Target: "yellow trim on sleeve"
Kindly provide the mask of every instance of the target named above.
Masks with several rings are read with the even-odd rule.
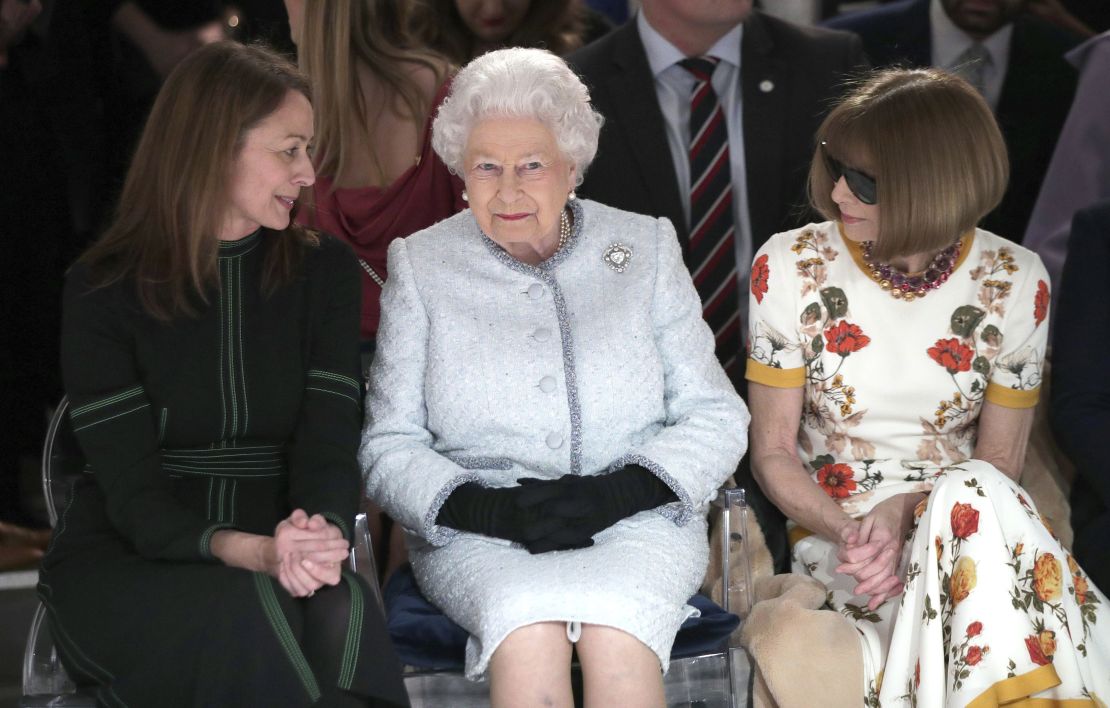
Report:
[[[984,396],[987,401],[1006,408],[1023,409],[1034,407],[1039,402],[1040,388],[1028,390],[1017,390],[1005,387],[990,381]]]
[[[747,362],[745,378],[750,381],[778,388],[801,388],[805,382],[805,371],[804,367],[784,369],[768,366],[749,358]]]
[[[1048,664],[1021,675],[998,681],[967,704],[967,708],[996,708],[1003,705],[1007,708],[1097,708],[1098,703],[1090,699],[1056,699],[1030,697],[1034,694],[1059,685],[1061,681],[1053,665]]]

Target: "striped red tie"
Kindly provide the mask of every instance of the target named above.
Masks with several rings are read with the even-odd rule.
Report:
[[[735,227],[727,129],[721,105],[711,83],[712,75],[719,59],[698,56],[678,63],[696,79],[691,98],[689,159],[690,171],[690,231],[687,264],[703,305],[703,317],[715,334],[717,357],[731,380],[739,381],[741,340],[735,247]]]

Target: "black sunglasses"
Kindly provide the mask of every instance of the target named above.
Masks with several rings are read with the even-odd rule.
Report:
[[[850,191],[863,203],[869,205],[877,205],[877,183],[875,178],[853,168],[847,166],[829,155],[826,141],[820,142],[820,148],[825,166],[834,184],[843,176]]]

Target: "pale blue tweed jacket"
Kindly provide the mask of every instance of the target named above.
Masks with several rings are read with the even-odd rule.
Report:
[[[734,471],[745,450],[749,414],[714,357],[714,343],[670,223],[581,200],[573,201],[574,228],[566,246],[535,268],[517,261],[482,234],[469,210],[390,245],[377,348],[367,400],[368,420],[360,453],[369,495],[410,532],[411,561],[424,594],[473,635],[468,646],[467,675],[482,676],[493,651],[511,630],[542,620],[611,625],[635,635],[656,652],[665,669],[677,626],[694,611],[685,602],[698,588],[707,562],[705,511],[717,488]],[[679,502],[633,516],[597,535],[590,549],[534,555],[507,542],[435,525],[441,504],[456,486],[472,480],[488,486],[511,486],[520,477],[556,478],[567,473],[591,475],[632,462],[648,468],[674,490]],[[603,259],[608,248],[619,242],[633,254],[621,273]]]

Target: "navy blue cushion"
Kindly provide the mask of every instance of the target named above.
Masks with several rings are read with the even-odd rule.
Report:
[[[465,649],[468,634],[433,605],[421,594],[410,566],[405,565],[392,575],[383,591],[387,614],[388,628],[398,656],[404,664],[425,669],[462,671],[464,665]],[[727,612],[703,595],[695,595],[687,602],[701,611],[701,616],[688,618],[680,628],[671,651],[672,658],[681,658],[724,650],[728,637],[741,621],[736,615]]]

